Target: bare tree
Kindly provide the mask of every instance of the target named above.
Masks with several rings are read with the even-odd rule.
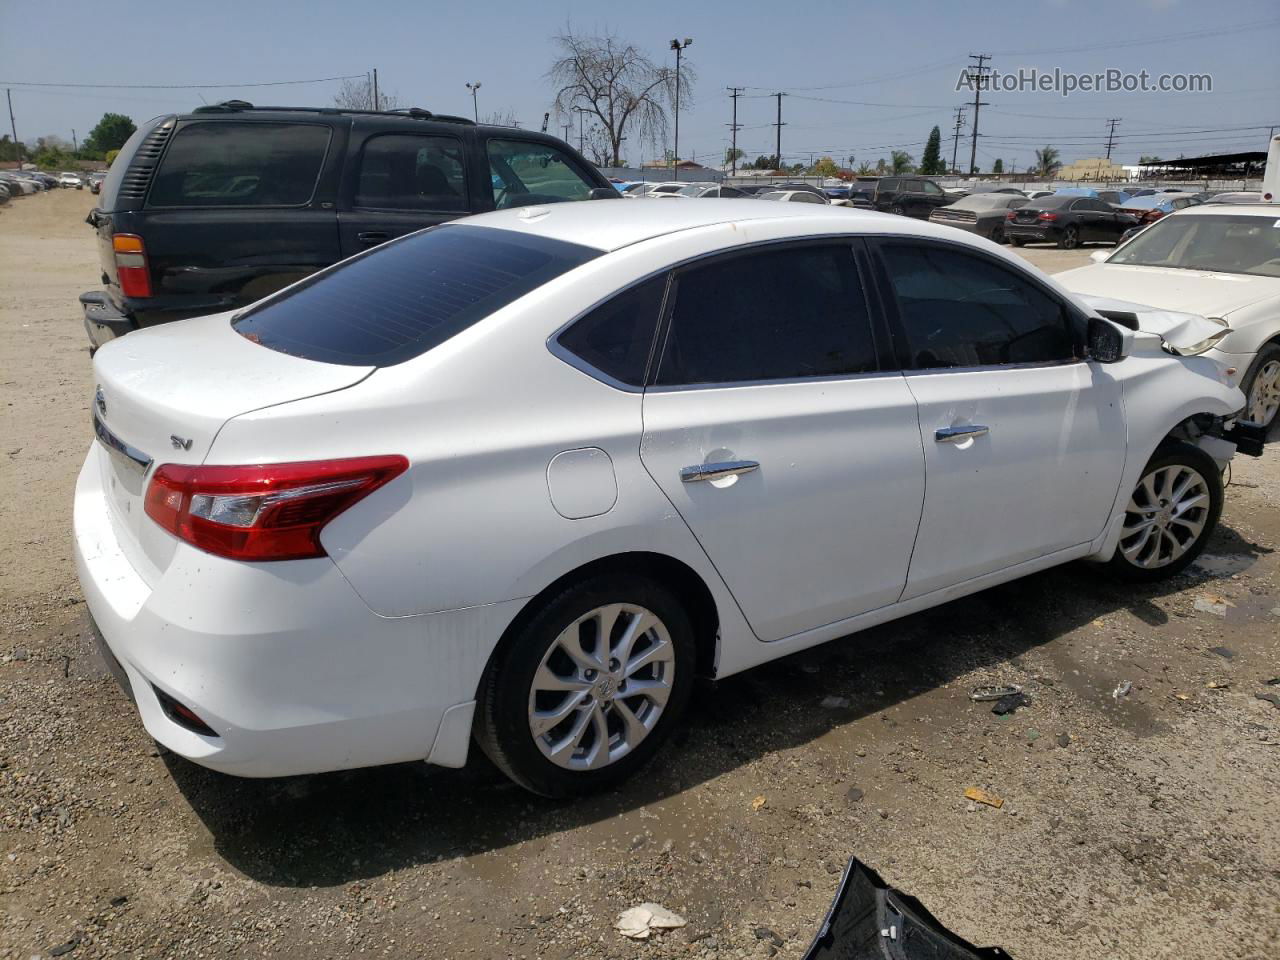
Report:
[[[622,144],[629,131],[653,145],[665,136],[667,125],[667,106],[674,101],[675,70],[655,63],[634,45],[621,40],[615,35],[579,36],[567,31],[555,38],[561,52],[546,75],[557,88],[554,105],[558,117],[569,118],[580,108],[597,118],[608,145],[607,161],[614,166],[620,165]],[[682,65],[680,75],[682,106],[690,102],[695,73],[686,65]]]
[[[333,99],[335,106],[345,110],[374,110],[372,83],[369,78],[344,79]],[[398,95],[380,87],[378,93],[378,102],[377,109],[386,110],[395,109],[401,106]]]
[[[496,111],[488,113],[481,121],[483,124],[490,125],[512,127],[519,127],[520,123],[513,109],[509,108],[501,111]]]

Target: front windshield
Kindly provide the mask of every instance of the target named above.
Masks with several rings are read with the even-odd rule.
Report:
[[[1108,263],[1150,266],[1280,277],[1280,221],[1269,217],[1226,215],[1168,217],[1147,228],[1109,258]]]
[[[703,185],[690,185],[680,188],[677,192],[681,195],[687,197],[698,197],[707,188]]]

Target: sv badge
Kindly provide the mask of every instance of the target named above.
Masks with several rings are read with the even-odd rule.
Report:
[[[171,435],[170,440],[173,448],[187,451],[191,449],[193,440],[189,438],[183,438],[177,435]]]

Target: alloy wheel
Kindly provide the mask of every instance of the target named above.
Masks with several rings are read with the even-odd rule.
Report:
[[[1270,426],[1280,409],[1280,360],[1271,360],[1263,365],[1256,374],[1250,389],[1248,408],[1248,419],[1265,427]]]
[[[1160,568],[1176,561],[1194,546],[1204,529],[1210,513],[1211,501],[1209,487],[1204,477],[1195,469],[1183,463],[1158,467],[1146,474],[1137,485],[1127,506],[1119,547],[1123,555],[1135,566],[1146,569]]]
[[[1068,226],[1065,232],[1062,245],[1066,249],[1075,249],[1079,244],[1079,235],[1076,226]]]
[[[561,768],[578,771],[601,769],[631,753],[652,731],[663,714],[673,688],[676,652],[666,626],[655,614],[640,605],[617,603],[595,608],[570,624],[557,636],[544,655],[531,683],[528,705],[528,729],[543,755]]]

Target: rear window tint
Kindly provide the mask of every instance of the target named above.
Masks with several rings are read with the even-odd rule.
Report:
[[[296,206],[308,203],[313,195],[331,135],[327,125],[265,122],[206,121],[189,124],[175,133],[149,193],[148,207],[234,206]]]
[[[541,285],[600,255],[602,251],[570,243],[488,228],[448,225],[432,228],[389,243],[337,265],[238,315],[232,325],[242,336],[271,349],[307,359],[337,364],[387,366],[401,363],[427,351]]]

